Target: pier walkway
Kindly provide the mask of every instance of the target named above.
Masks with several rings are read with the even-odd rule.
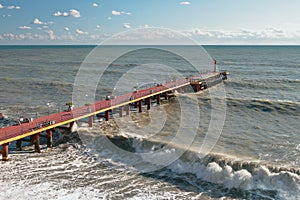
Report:
[[[30,136],[35,147],[35,152],[40,152],[39,142],[41,133],[46,132],[47,142],[47,146],[51,148],[52,146],[52,131],[57,127],[64,125],[70,124],[69,127],[73,126],[74,122],[81,119],[88,118],[89,126],[92,126],[94,120],[94,116],[100,113],[105,113],[105,118],[107,122],[110,116],[110,112],[114,109],[118,109],[120,118],[123,116],[123,111],[126,115],[130,115],[130,105],[134,105],[138,108],[138,112],[142,112],[143,101],[149,111],[151,105],[151,100],[156,100],[157,104],[159,104],[162,96],[166,100],[175,90],[178,92],[197,92],[219,83],[227,78],[227,72],[215,73],[217,72],[210,72],[212,73],[203,74],[174,81],[169,82],[165,84],[160,84],[155,86],[119,96],[113,97],[87,106],[83,106],[72,109],[74,110],[60,112],[35,119],[27,123],[23,123],[19,125],[10,126],[0,129],[0,145],[2,145],[2,160],[8,160],[8,145],[16,140],[16,146],[20,151],[22,148],[22,140]]]

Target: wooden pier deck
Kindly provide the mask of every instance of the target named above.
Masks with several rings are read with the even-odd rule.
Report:
[[[222,73],[210,72],[212,73],[203,74],[174,81],[172,81],[162,85],[158,85],[119,96],[117,96],[108,100],[103,100],[87,106],[83,106],[72,109],[74,110],[60,112],[35,119],[30,122],[18,125],[6,127],[0,129],[0,145],[2,145],[2,160],[8,160],[8,145],[12,142],[17,141],[17,148],[21,148],[21,140],[27,137],[32,136],[36,152],[40,152],[39,143],[39,137],[42,132],[46,132],[48,140],[48,147],[52,147],[52,131],[57,127],[68,124],[69,124],[71,128],[75,121],[85,118],[89,118],[89,125],[92,126],[94,115],[101,113],[105,113],[106,120],[109,120],[109,112],[113,109],[118,108],[121,117],[124,110],[128,116],[130,109],[130,105],[136,103],[140,112],[142,112],[142,102],[144,101],[147,106],[147,109],[150,109],[151,103],[151,99],[155,98],[158,104],[159,104],[161,96],[168,99],[168,93],[172,93],[176,90],[180,92],[197,92],[210,86],[205,82],[213,79],[220,82],[226,78],[227,73],[223,72]]]

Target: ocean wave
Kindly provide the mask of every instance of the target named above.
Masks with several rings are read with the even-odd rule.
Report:
[[[276,113],[287,115],[299,116],[300,112],[300,102],[296,102],[294,101],[281,99],[273,100],[269,99],[249,98],[244,98],[226,97],[226,100],[227,108],[232,110],[236,108],[236,109],[241,110],[251,109],[251,111],[263,112]],[[210,105],[211,99],[211,98],[206,95],[204,96],[199,96],[199,102],[202,104],[200,105],[206,107]]]
[[[299,169],[291,167],[278,166],[270,165],[265,162],[257,160],[244,160],[229,156],[220,154],[210,154],[200,159],[200,155],[196,152],[192,150],[188,150],[182,155],[180,159],[184,162],[190,162],[194,163],[196,162],[200,163],[206,167],[209,163],[217,163],[220,167],[231,166],[232,170],[236,171],[244,169],[251,173],[255,173],[256,169],[262,166],[266,167],[270,172],[277,173],[284,171],[300,175],[300,167]],[[122,146],[125,150],[132,151],[139,153],[143,153],[166,147],[170,148],[170,145],[165,142],[161,140],[149,139],[142,137],[138,137],[135,133],[132,138],[131,134],[122,134],[120,135],[108,135],[109,139],[115,144],[119,146]],[[176,146],[174,148],[179,150],[181,148]]]
[[[253,79],[245,79],[241,80],[237,79],[231,79],[225,82],[225,84],[226,86],[234,88],[249,88],[253,90],[258,89],[272,89],[276,90],[279,88],[285,88],[288,86],[286,85],[291,86],[300,83],[300,80],[298,79],[264,79],[266,80],[261,79],[257,80]]]
[[[258,161],[249,159],[240,159],[224,155],[216,154],[210,154],[202,158],[196,152],[188,150],[176,161],[167,167],[169,169],[174,173],[173,175],[177,177],[182,174],[193,174],[199,179],[215,184],[221,184],[224,188],[231,189],[239,189],[247,191],[254,190],[276,191],[278,196],[283,199],[296,199],[300,191],[300,169],[287,167],[270,165],[262,161]],[[166,154],[168,154],[173,151],[166,151]],[[156,144],[156,148],[160,145]]]
[[[211,154],[201,157],[199,153],[192,150],[188,150],[176,160],[176,161],[166,167],[172,173],[164,173],[162,172],[163,168],[157,172],[169,176],[169,178],[174,177],[185,180],[188,173],[201,181],[196,184],[205,184],[204,180],[212,184],[220,185],[225,189],[231,190],[254,191],[273,191],[268,198],[274,198],[274,192],[276,197],[283,199],[296,199],[300,191],[300,169],[288,167],[271,165],[265,162],[251,159],[239,158],[218,154]],[[114,144],[127,151],[137,153],[154,152],[163,149],[160,153],[160,157],[171,157],[182,150],[180,147],[170,146],[166,142],[133,137],[123,135],[119,135],[109,138]],[[130,165],[132,163],[127,158],[119,157],[115,155],[111,156],[107,151],[98,153],[102,156],[106,156],[110,159]],[[154,163],[143,164],[146,166],[157,164],[156,160]],[[158,174],[154,172],[151,175],[155,176]],[[221,191],[218,196],[222,196]],[[147,159],[145,162],[149,162]],[[242,195],[241,197],[246,197]]]
[[[224,185],[222,186],[229,189],[240,189],[248,191],[264,190],[265,191],[276,191],[276,197],[283,199],[296,199],[300,191],[300,176],[294,173],[287,171],[282,171],[275,173],[270,171],[267,167],[262,165],[255,168],[250,172],[246,169],[234,170],[232,166],[228,165],[222,166],[215,162],[211,162],[204,166],[201,162],[183,162],[182,160],[178,160],[168,167],[175,173],[178,174],[184,174],[189,173],[193,174],[198,178],[212,183]],[[269,198],[273,198],[271,195]]]
[[[27,80],[22,79],[24,78],[15,78],[4,77],[0,78],[0,83],[2,82],[8,84],[27,85],[31,85],[33,84],[39,86],[51,86],[56,87],[54,86],[67,87],[73,87],[73,83],[70,83],[52,80],[38,79],[34,78]]]
[[[237,98],[233,98],[227,97],[229,98],[226,98],[227,105],[230,107],[241,107],[251,109],[255,111],[272,112],[276,112],[282,114],[291,114],[298,115],[300,110],[300,103],[287,100],[279,100],[259,99],[251,99]]]

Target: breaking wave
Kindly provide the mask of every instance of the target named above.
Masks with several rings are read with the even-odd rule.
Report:
[[[280,100],[275,101],[267,99],[253,99],[233,98],[227,98],[227,105],[233,107],[241,107],[251,109],[253,109],[257,111],[270,112],[277,112],[283,114],[289,114],[298,115],[300,110],[300,104],[297,102],[290,101]]]
[[[188,150],[177,160],[168,166],[155,172],[145,173],[145,175],[150,177],[168,179],[175,179],[179,181],[187,181],[193,184],[194,187],[205,188],[205,185],[210,184],[210,189],[215,186],[219,187],[218,192],[212,196],[219,197],[224,196],[224,190],[227,190],[227,196],[233,197],[237,194],[238,189],[240,196],[235,196],[238,198],[267,199],[297,199],[297,196],[300,192],[300,169],[288,167],[271,165],[263,161],[236,158],[227,155],[215,154],[209,154],[202,159],[197,152],[193,150]],[[158,149],[162,150],[164,156],[174,156],[178,150],[179,152],[181,147],[176,147],[172,148],[162,141],[149,140],[144,138],[134,137],[123,135],[108,137],[114,144],[125,150],[137,153],[154,152]],[[117,157],[116,154],[112,157],[106,150],[104,154],[101,150],[98,154],[102,157],[106,157],[115,161],[127,164],[131,167],[128,158]],[[254,194],[259,196],[250,196]],[[144,164],[151,165],[152,163]]]
[[[253,88],[260,89],[273,89],[275,90],[282,87],[285,88],[287,84],[288,85],[292,86],[300,83],[300,79],[264,79],[266,80],[260,79],[249,79],[245,80],[233,79],[225,82],[225,85],[235,88],[246,88],[255,89]]]

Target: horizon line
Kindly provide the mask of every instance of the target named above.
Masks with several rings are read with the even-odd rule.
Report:
[[[300,46],[300,44],[205,44],[201,45],[197,44],[193,45],[189,44],[0,44],[0,46]]]

